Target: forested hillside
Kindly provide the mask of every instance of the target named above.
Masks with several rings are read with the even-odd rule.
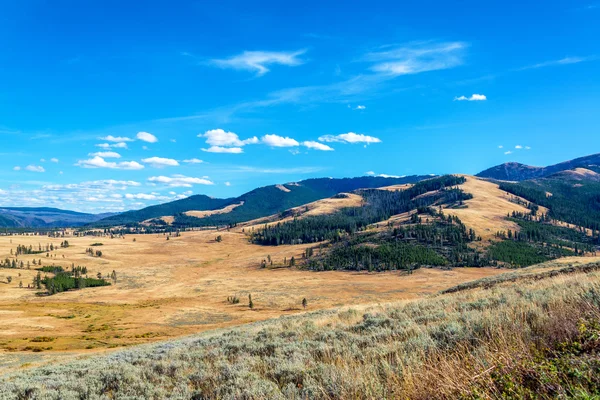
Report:
[[[179,228],[224,225],[229,225],[275,214],[290,208],[333,196],[341,192],[347,192],[362,188],[372,188],[398,184],[413,183],[431,177],[429,176],[409,176],[401,178],[368,177],[333,179],[328,178],[312,179],[281,185],[273,185],[255,189],[236,198],[226,199],[216,199],[201,195],[192,196],[185,199],[145,208],[141,210],[127,212],[114,217],[99,221],[96,225],[101,226],[110,226],[126,224],[135,224],[153,218],[164,216],[175,216],[173,226]],[[188,211],[215,210],[229,205],[244,203],[227,213],[213,215],[203,218],[199,218],[183,214]]]
[[[549,209],[549,217],[588,228],[596,232],[600,231],[600,182],[596,178],[600,177],[597,173],[590,171],[593,175],[588,176],[572,173],[561,173],[545,178],[516,183],[500,182],[500,188]]]
[[[468,228],[457,216],[446,215],[443,209],[458,209],[468,207],[468,201],[474,196],[463,191],[460,185],[467,181],[462,176],[444,176],[420,182],[402,191],[362,190],[358,192],[364,199],[364,206],[344,208],[333,214],[296,218],[287,222],[267,225],[263,228],[251,232],[251,239],[254,243],[270,246],[309,243],[319,243],[319,247],[307,250],[300,264],[315,270],[330,270],[334,269],[375,271],[404,269],[409,271],[423,265],[452,267],[501,265],[522,267],[561,257],[596,253],[600,244],[598,233],[590,234],[572,227],[557,226],[556,217],[540,213],[538,204],[525,203],[527,212],[514,212],[503,217],[518,228],[497,231],[492,239],[480,245],[469,245],[482,240],[472,228]],[[397,222],[380,223],[393,216],[409,212],[412,214]],[[589,191],[600,194],[599,187],[591,186]],[[582,209],[573,211],[576,216],[586,215]],[[559,182],[566,183],[566,177],[555,177]],[[580,170],[576,178],[580,182],[582,174]],[[290,260],[290,264],[298,264],[297,260]],[[581,202],[580,197],[573,200]]]

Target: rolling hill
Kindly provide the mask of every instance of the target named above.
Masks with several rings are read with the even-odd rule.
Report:
[[[99,214],[90,214],[53,208],[41,207],[2,207],[0,210],[0,227],[5,228],[58,228],[82,226],[114,215],[109,213]]]
[[[224,199],[217,199],[202,195],[195,195],[188,198],[124,213],[97,221],[93,226],[109,226],[140,223],[149,219],[171,216],[175,216],[174,225],[180,227],[227,225],[251,220],[271,215],[295,207],[333,196],[342,192],[348,192],[363,188],[374,188],[399,184],[413,183],[432,177],[428,175],[416,175],[399,178],[365,177],[336,179],[328,178],[309,179],[298,182],[267,186],[255,189],[236,198]],[[236,207],[229,207],[229,212],[223,213],[213,213],[202,218],[192,216],[194,211],[213,211],[236,205]]]
[[[600,153],[575,159],[544,167],[531,166],[514,162],[505,163],[485,170],[477,174],[478,177],[487,178],[498,180],[511,181],[521,181],[549,176],[562,171],[572,170],[581,167],[591,169],[597,171],[600,169]]]

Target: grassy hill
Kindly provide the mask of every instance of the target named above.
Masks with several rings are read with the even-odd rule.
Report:
[[[581,167],[586,168],[598,169],[600,165],[600,154],[595,154],[582,157],[550,166],[542,167],[531,166],[514,162],[505,163],[488,169],[477,174],[478,177],[509,181],[521,181],[545,177],[563,171],[570,170]]]
[[[285,210],[294,207],[332,196],[341,192],[352,191],[361,188],[372,188],[398,184],[413,183],[431,176],[409,176],[402,178],[363,177],[354,178],[332,179],[328,178],[312,179],[281,185],[273,185],[255,189],[236,198],[226,199],[216,199],[201,195],[192,196],[186,199],[149,207],[141,210],[128,212],[99,221],[93,225],[102,226],[109,226],[138,223],[153,218],[164,216],[175,216],[174,226],[180,227],[224,225],[237,223],[271,215]],[[244,204],[227,213],[214,215],[203,218],[198,218],[183,214],[188,211],[217,210],[229,205],[242,203]]]
[[[347,307],[272,320],[154,345],[138,347],[53,366],[40,367],[3,376],[0,385],[2,399],[43,398],[77,399],[82,398],[262,399],[437,398],[481,399],[486,398],[597,398],[600,394],[599,356],[600,314],[600,264],[558,266],[545,265],[461,286],[434,297],[389,304]]]

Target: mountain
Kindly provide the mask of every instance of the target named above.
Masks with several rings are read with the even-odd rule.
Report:
[[[114,215],[110,213],[98,214],[90,214],[53,208],[41,207],[2,207],[0,210],[0,227],[7,228],[58,228],[82,226],[105,218]]]
[[[541,178],[563,171],[570,170],[582,167],[597,171],[600,167],[600,153],[599,153],[544,167],[536,167],[514,162],[505,163],[485,170],[476,175],[479,177],[508,181],[522,181],[530,179]]]
[[[237,223],[271,215],[291,208],[336,195],[336,194],[366,188],[373,188],[399,184],[414,183],[432,176],[415,176],[397,178],[369,177],[346,178],[340,179],[326,178],[310,179],[297,182],[268,186],[255,189],[236,198],[224,199],[217,199],[202,195],[195,195],[188,198],[124,213],[97,221],[93,226],[109,226],[138,223],[151,219],[166,216],[175,216],[174,224],[180,226],[210,226]],[[183,213],[190,211],[210,211],[217,210],[234,205],[228,212],[215,214],[202,218],[190,216]]]
[[[159,218],[163,216],[170,216],[187,211],[194,210],[214,210],[224,207],[233,202],[233,199],[220,199],[214,198],[204,195],[194,195],[187,198],[166,203],[152,206],[139,210],[130,211],[115,215],[96,221],[94,225],[105,226],[139,223],[150,219]]]
[[[548,213],[551,218],[590,229],[594,232],[600,230],[600,174],[593,169],[581,168],[562,171],[545,177],[518,182],[500,182],[500,189],[521,197],[531,202],[549,209]]]

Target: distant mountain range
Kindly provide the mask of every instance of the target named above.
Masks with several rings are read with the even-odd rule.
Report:
[[[43,207],[36,208],[0,207],[0,228],[55,228],[88,226],[93,227],[108,227],[118,225],[129,225],[142,223],[159,224],[168,223],[178,227],[191,226],[210,226],[234,224],[268,216],[341,193],[364,189],[417,182],[432,177],[428,175],[414,175],[405,177],[389,178],[371,176],[339,179],[327,178],[310,179],[297,182],[267,186],[255,189],[238,197],[222,199],[201,195],[194,195],[184,199],[117,214],[113,213],[96,215]],[[558,201],[558,194],[562,193],[567,197],[566,190],[557,190],[557,182],[585,181],[591,184],[600,181],[600,153],[544,167],[531,166],[514,162],[502,164],[478,173],[478,177],[502,181],[524,182],[523,190],[540,189],[547,186],[557,192],[553,202]],[[202,218],[192,211],[207,212]],[[589,193],[595,193],[596,185],[592,185]],[[540,181],[544,178],[552,178],[552,181]]]
[[[96,221],[93,226],[109,226],[139,223],[152,219],[168,216],[174,216],[176,225],[197,226],[206,226],[223,225],[242,222],[275,214],[308,203],[333,196],[339,193],[352,191],[363,188],[373,188],[400,184],[413,183],[432,177],[428,175],[415,175],[398,178],[389,178],[368,176],[364,177],[336,179],[330,178],[309,179],[297,182],[263,187],[255,189],[236,198],[222,199],[213,198],[203,195],[195,195],[184,199],[145,208],[140,210],[127,212]],[[217,214],[203,218],[198,218],[182,214],[188,211],[208,211],[221,209],[231,205],[239,205],[226,213]]]
[[[514,162],[505,163],[485,170],[476,175],[478,177],[509,181],[521,181],[538,178],[546,177],[562,171],[571,170],[577,168],[586,168],[597,172],[600,168],[600,154],[595,154],[568,161],[562,162],[558,164],[542,167],[531,166]]]
[[[115,213],[90,214],[52,208],[42,207],[0,207],[0,227],[7,228],[58,228],[83,226],[113,215]]]

